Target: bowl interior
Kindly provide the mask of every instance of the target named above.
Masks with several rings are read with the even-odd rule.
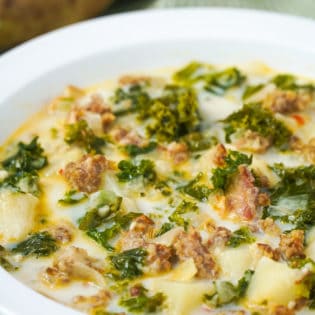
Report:
[[[0,57],[0,68],[5,70],[0,75],[0,84],[3,88],[3,96],[0,92],[0,144],[24,121],[39,110],[41,106],[56,96],[69,84],[81,86],[91,85],[129,72],[148,71],[162,67],[182,65],[192,60],[199,60],[211,63],[235,64],[259,61],[279,70],[315,77],[315,46],[309,41],[315,31],[315,23],[305,20],[249,11],[211,10],[183,10],[163,12],[134,14],[99,20],[81,24],[44,36]],[[54,305],[44,298],[12,281],[0,298],[0,314],[42,314],[41,307],[52,305],[44,310],[46,314],[75,314],[68,309]],[[0,292],[3,283],[9,283],[10,277],[0,269]],[[17,305],[9,291],[14,291],[19,296],[23,296],[21,304]],[[41,305],[24,312],[29,303],[27,298]],[[22,78],[12,78],[22,70]],[[9,308],[13,309],[12,313],[5,313]],[[195,23],[187,23],[188,18]]]

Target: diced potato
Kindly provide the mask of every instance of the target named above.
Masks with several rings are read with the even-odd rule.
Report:
[[[193,282],[181,282],[171,281],[163,279],[154,279],[152,283],[152,287],[153,291],[158,292],[162,292],[168,297],[167,301],[168,309],[168,315],[186,315],[191,314],[192,311],[202,303],[203,296],[205,293],[210,294],[214,294],[214,288],[211,282],[207,281]]]
[[[253,260],[252,254],[249,246],[241,246],[243,247],[227,249],[217,255],[217,260],[219,264],[222,271],[222,275],[228,279],[231,279],[236,281],[242,277],[245,271],[252,268]]]
[[[258,264],[247,291],[247,299],[250,304],[261,304],[267,302],[271,305],[286,305],[291,301],[301,296],[303,289],[302,285],[296,283],[302,276],[300,269],[292,269],[288,267],[286,263],[277,262],[266,257],[263,257]]]
[[[278,176],[269,168],[267,163],[263,160],[256,157],[256,156],[253,158],[252,165],[253,169],[257,172],[259,176],[266,176],[268,180],[272,186],[276,184],[279,180]]]
[[[6,243],[11,242],[18,241],[26,237],[26,236],[31,230],[34,224],[35,210],[38,203],[38,199],[32,195],[23,193],[13,192],[4,190],[0,192],[0,240]]]
[[[188,259],[180,264],[169,274],[169,278],[170,280],[179,281],[188,281],[192,279],[196,274],[197,273],[197,269],[195,265],[194,260],[191,258]]]

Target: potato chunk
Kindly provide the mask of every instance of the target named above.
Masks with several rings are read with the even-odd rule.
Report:
[[[296,282],[302,277],[301,271],[298,269],[291,269],[284,263],[277,262],[264,256],[259,262],[250,283],[247,293],[247,298],[250,304],[261,304],[267,301],[272,305],[286,305],[291,301],[299,297],[302,291],[302,285]]]
[[[4,190],[0,192],[0,241],[7,243],[22,240],[30,232],[33,227],[36,207],[38,203],[38,199],[32,195],[28,194]]]

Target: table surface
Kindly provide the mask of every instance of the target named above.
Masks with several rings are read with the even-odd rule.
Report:
[[[165,8],[194,6],[195,7],[205,6],[222,7],[249,8],[279,12],[308,17],[315,18],[315,0],[117,0],[112,6],[104,15],[142,9]]]

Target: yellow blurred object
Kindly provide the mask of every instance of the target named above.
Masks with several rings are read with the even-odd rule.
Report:
[[[69,24],[95,16],[99,14],[113,2],[113,0],[0,0],[0,50],[6,49],[35,36],[59,27]]]

